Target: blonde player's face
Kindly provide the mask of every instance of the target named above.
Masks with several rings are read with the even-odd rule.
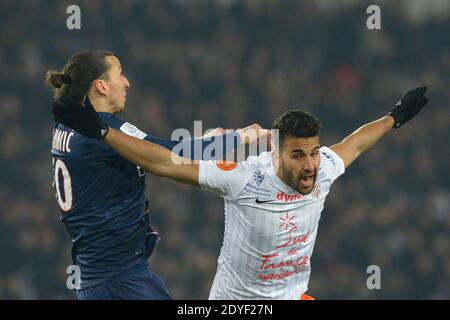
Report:
[[[119,60],[114,56],[107,56],[106,59],[111,66],[107,73],[108,77],[105,82],[107,89],[107,93],[106,95],[109,103],[113,108],[113,112],[121,112],[125,109],[125,104],[127,91],[130,86],[128,79],[124,76],[122,72],[122,68]]]
[[[282,180],[291,187],[302,194],[308,194],[313,190],[317,176],[320,163],[320,155],[319,151],[320,145],[318,136],[307,138],[300,138],[293,136],[289,136],[285,138],[279,152],[280,156],[280,171]]]

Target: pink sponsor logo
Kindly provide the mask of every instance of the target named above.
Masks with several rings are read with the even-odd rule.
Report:
[[[276,195],[277,199],[284,202],[290,202],[302,199],[304,196],[301,194],[287,194],[283,192],[281,192]]]

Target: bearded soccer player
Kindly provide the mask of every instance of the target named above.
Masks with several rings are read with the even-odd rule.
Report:
[[[82,134],[98,137],[130,161],[145,168],[154,174],[171,178],[181,182],[198,186],[224,198],[226,219],[224,240],[218,261],[218,267],[209,298],[214,299],[298,299],[307,291],[311,268],[310,261],[317,233],[320,216],[332,184],[354,160],[376,143],[393,128],[397,129],[410,120],[428,103],[424,95],[426,88],[420,87],[407,93],[388,114],[359,128],[340,142],[330,147],[321,146],[319,136],[320,122],[310,114],[297,110],[287,111],[273,122],[273,129],[279,129],[279,145],[277,150],[252,157],[241,163],[225,163],[214,161],[201,161],[197,164],[181,164],[171,152],[151,143],[135,139],[108,127],[91,111],[92,107],[58,102],[53,105],[54,120],[70,125]]]

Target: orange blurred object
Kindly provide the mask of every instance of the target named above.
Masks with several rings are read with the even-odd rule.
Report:
[[[303,294],[300,299],[301,300],[317,300],[313,297],[305,294]]]

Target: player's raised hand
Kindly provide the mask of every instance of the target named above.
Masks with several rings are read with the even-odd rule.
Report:
[[[236,131],[240,136],[242,143],[247,144],[253,143],[256,142],[259,135],[259,131],[261,130],[261,126],[257,124],[254,124],[247,127],[240,129],[236,130]]]
[[[271,131],[266,129],[263,129],[260,125],[256,124],[254,124],[247,127],[240,129],[239,129],[235,132],[239,133],[242,142],[246,144],[260,143],[267,144],[270,150],[271,140]]]
[[[201,137],[204,138],[210,138],[216,136],[221,136],[225,134],[226,132],[226,130],[220,127],[218,127],[210,131],[206,134]]]
[[[54,121],[61,123],[73,129],[79,133],[89,138],[102,139],[106,134],[108,130],[107,126],[101,122],[100,118],[87,97],[85,99],[84,105],[70,97],[60,97],[53,104],[52,112]]]
[[[395,108],[388,113],[388,114],[392,116],[395,122],[394,123],[393,128],[398,128],[405,123],[409,121],[421,111],[423,107],[427,104],[428,100],[424,95],[428,87],[424,86],[425,87],[419,87],[415,89],[411,90],[396,104]]]

